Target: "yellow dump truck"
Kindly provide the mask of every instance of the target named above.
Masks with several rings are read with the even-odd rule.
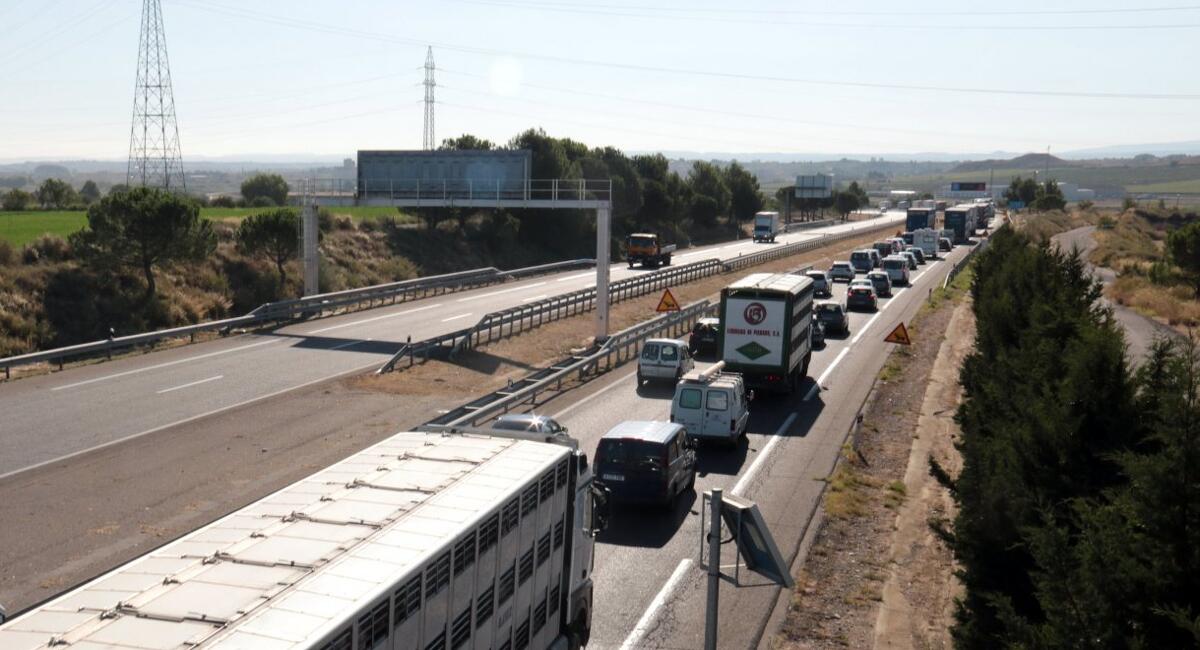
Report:
[[[676,245],[672,244],[666,245],[661,244],[656,234],[642,233],[633,233],[628,236],[626,244],[626,259],[630,268],[639,263],[646,267],[656,267],[664,265],[670,265],[672,253],[676,250]]]

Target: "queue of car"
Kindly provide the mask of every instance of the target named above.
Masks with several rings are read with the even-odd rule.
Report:
[[[686,341],[673,339],[647,339],[638,357],[637,384],[639,391],[646,381],[657,380],[674,385],[668,421],[625,421],[603,435],[595,455],[596,481],[615,501],[670,506],[679,495],[694,488],[699,441],[736,445],[746,434],[754,392],[748,390],[741,374],[725,372],[723,360],[703,371],[695,369],[694,356],[719,351],[721,319],[708,317],[697,320]],[[878,311],[880,298],[893,296],[894,287],[910,285],[910,273],[930,260],[920,248],[907,244],[903,236],[875,242],[872,247],[853,251],[850,261],[835,261],[827,271],[812,269],[799,272],[813,282],[813,296],[827,298],[813,303],[810,340],[813,347],[824,347],[826,334],[848,337],[851,331],[848,309]],[[526,415],[503,415],[492,425],[496,428],[565,436],[567,429],[548,416]],[[847,281],[845,301],[831,300],[836,281]],[[942,251],[953,250],[949,240],[941,237],[937,245]]]

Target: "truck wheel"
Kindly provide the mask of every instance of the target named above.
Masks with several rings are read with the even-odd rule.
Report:
[[[695,470],[690,475],[690,477],[686,487],[686,491],[691,491],[694,489],[695,481]]]
[[[590,627],[587,622],[586,614],[583,610],[576,614],[575,620],[568,627],[567,635],[568,637],[568,646],[570,650],[580,650],[586,646],[590,639]]]
[[[637,386],[640,388],[643,384],[645,380],[642,374],[639,369],[636,378]]]
[[[671,257],[672,256],[668,255],[665,259],[664,265],[668,266],[671,265]]]

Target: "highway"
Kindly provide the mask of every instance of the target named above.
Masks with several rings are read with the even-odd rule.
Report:
[[[486,313],[595,285],[595,272],[573,271],[290,325],[269,332],[249,334],[143,354],[0,384],[0,411],[6,415],[0,423],[0,479],[112,445],[201,420],[297,390],[378,367],[408,338],[416,340],[470,326]],[[770,245],[743,240],[687,250],[673,257],[678,265],[716,256],[725,259],[761,250]],[[886,217],[782,235],[780,243],[804,241],[824,234],[876,227],[883,223],[903,223],[901,212]],[[648,271],[615,264],[609,274],[614,281]]]
[[[715,487],[758,501],[786,560],[795,557],[810,516],[818,506],[824,478],[833,467],[848,430],[886,358],[889,346],[882,339],[898,322],[909,322],[934,287],[940,286],[953,262],[968,252],[960,246],[944,260],[921,266],[911,287],[898,290],[876,313],[852,313],[849,337],[828,339],[826,347],[815,352],[808,380],[792,398],[761,397],[750,404],[752,413],[747,441],[734,449],[700,447],[696,489],[669,511],[618,507],[609,528],[598,539],[593,648],[694,648],[703,646],[705,577],[698,565],[700,542],[700,494]],[[581,390],[570,392],[540,409],[559,419],[591,454],[601,436],[622,419],[668,419],[673,387],[647,385],[635,391],[633,364]],[[743,582],[752,586],[736,588],[726,581],[721,587],[721,647],[753,648],[779,594],[778,588],[763,586],[765,580],[742,570]],[[844,302],[845,283],[835,287],[834,298]],[[722,562],[731,566],[735,558],[728,547]]]

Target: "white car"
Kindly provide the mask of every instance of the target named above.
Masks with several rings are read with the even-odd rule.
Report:
[[[638,360],[637,375],[637,384],[639,388],[646,380],[669,380],[673,382],[678,380],[695,367],[687,342],[675,339],[649,339],[644,344]]]

